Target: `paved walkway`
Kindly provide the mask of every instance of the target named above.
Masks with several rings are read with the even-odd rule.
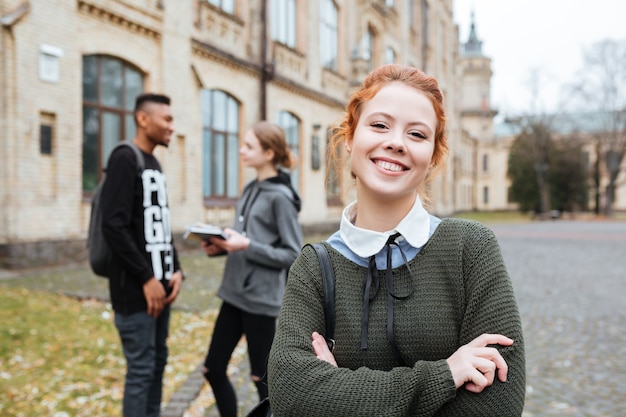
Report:
[[[527,358],[527,395],[524,417],[543,416],[607,417],[626,416],[626,312],[624,298],[626,291],[626,222],[585,222],[556,221],[492,226],[498,238],[515,288],[524,327]],[[186,417],[217,417],[210,390],[196,375],[192,374],[190,381],[183,389],[188,389]],[[249,380],[245,348],[242,344],[231,372],[240,397],[242,416],[257,402],[256,393]],[[180,407],[177,415],[169,412],[169,405],[162,417],[182,416]]]

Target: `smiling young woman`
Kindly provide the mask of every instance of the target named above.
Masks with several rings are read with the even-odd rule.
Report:
[[[352,97],[331,146],[346,146],[356,187],[356,200],[344,209],[339,230],[323,243],[330,254],[336,278],[336,309],[335,348],[331,353],[324,340],[325,319],[320,267],[313,249],[306,246],[292,265],[269,361],[268,376],[270,399],[274,415],[445,416],[521,416],[525,393],[525,367],[522,328],[513,289],[493,232],[478,222],[458,219],[441,219],[427,212],[421,201],[427,199],[426,186],[443,163],[448,150],[442,94],[435,79],[410,66],[387,65],[372,71]]]

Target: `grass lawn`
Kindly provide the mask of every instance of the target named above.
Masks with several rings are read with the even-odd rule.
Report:
[[[80,300],[57,294],[29,290],[22,288],[4,288],[0,314],[3,318],[0,330],[0,390],[3,394],[0,415],[21,416],[51,416],[55,417],[76,416],[103,416],[120,415],[125,366],[118,335],[113,323],[113,315],[108,303],[91,300]],[[190,372],[196,368],[204,356],[214,321],[214,313],[193,313],[176,310],[172,312],[169,342],[170,356],[164,380],[164,402],[184,381]]]
[[[57,268],[48,268],[22,272],[0,280],[3,301],[0,305],[0,315],[3,319],[0,329],[0,416],[24,417],[37,416],[65,417],[84,416],[94,417],[120,415],[125,369],[125,363],[118,335],[113,322],[113,313],[108,302],[108,281],[93,275],[86,264]],[[170,354],[164,378],[164,403],[181,386],[188,376],[203,360],[206,353],[220,301],[215,295],[222,276],[225,257],[207,258],[199,249],[181,253],[181,260],[187,278],[172,311],[168,343]],[[245,351],[235,355],[233,362],[244,359]],[[324,236],[308,236],[309,241],[321,240]]]

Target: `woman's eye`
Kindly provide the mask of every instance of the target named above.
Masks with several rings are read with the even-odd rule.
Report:
[[[382,129],[386,128],[386,125],[382,123],[376,122],[374,123],[372,123],[371,126],[378,129]]]
[[[421,139],[425,139],[428,137],[420,132],[410,132],[410,135],[417,138]]]

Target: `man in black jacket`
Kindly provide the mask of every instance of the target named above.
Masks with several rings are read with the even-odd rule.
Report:
[[[106,179],[101,193],[104,237],[114,253],[112,271],[109,277],[110,296],[115,315],[115,324],[119,332],[127,365],[123,405],[123,417],[148,417],[159,416],[162,390],[162,380],[168,353],[166,341],[169,327],[170,306],[178,296],[183,278],[173,240],[164,176],[153,152],[157,145],[168,146],[173,130],[173,119],[168,96],[155,94],[143,94],[137,97],[134,114],[137,132],[133,142],[140,149],[145,161],[145,170],[138,176],[136,157],[129,147],[118,148],[109,159]]]

